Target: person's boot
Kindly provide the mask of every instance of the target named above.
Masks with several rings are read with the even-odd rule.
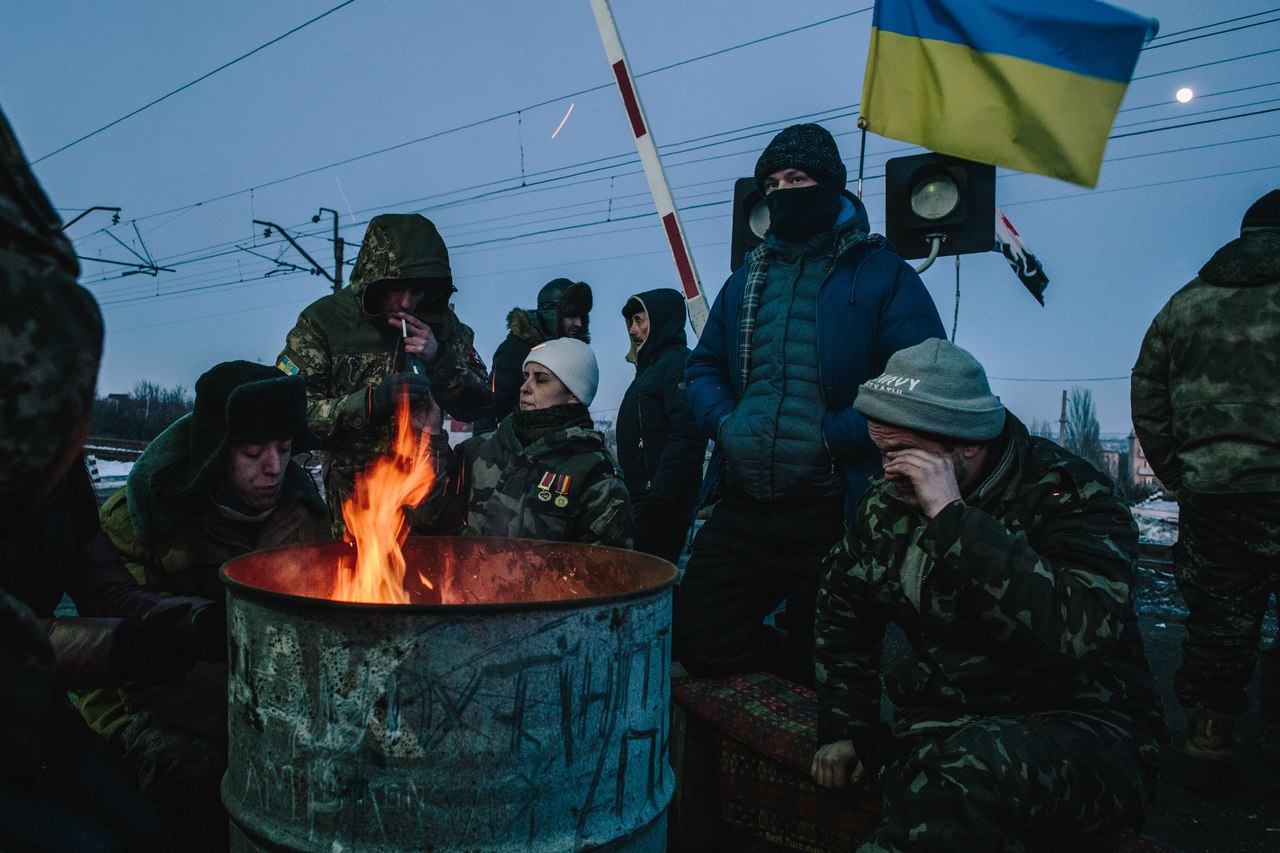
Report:
[[[1234,716],[1217,712],[1202,705],[1198,705],[1187,709],[1188,723],[1188,736],[1181,761],[1181,774],[1184,787],[1197,792],[1210,793],[1222,791],[1228,787],[1233,775],[1230,763],[1234,724]]]
[[[1263,720],[1261,728],[1260,748],[1259,752],[1263,760],[1271,764],[1280,766],[1280,718],[1271,717]]]
[[[1261,721],[1261,732],[1259,753],[1262,759],[1271,764],[1280,765],[1280,641],[1276,641],[1260,653],[1259,706]]]

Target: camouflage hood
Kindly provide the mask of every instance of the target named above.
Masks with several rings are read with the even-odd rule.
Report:
[[[79,267],[69,244],[61,232],[59,219],[31,172],[5,118],[0,113],[0,305],[5,306],[0,313],[0,454],[6,462],[0,469],[0,507],[8,509],[32,505],[54,481],[79,448],[94,398],[103,334],[102,319],[93,297],[75,282]]]
[[[422,279],[451,279],[447,248],[434,223],[419,214],[382,214],[371,218],[350,277],[349,290],[366,313],[378,313],[365,303],[371,286],[377,282]]]
[[[1200,279],[1209,284],[1222,287],[1252,287],[1280,280],[1280,231],[1258,231],[1247,233],[1221,247],[1201,269],[1199,273]]]

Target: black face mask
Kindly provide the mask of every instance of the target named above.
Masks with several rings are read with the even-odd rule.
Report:
[[[785,240],[796,242],[830,230],[834,224],[840,208],[840,191],[828,183],[819,183],[809,186],[776,190],[765,197],[770,216],[770,232]]]

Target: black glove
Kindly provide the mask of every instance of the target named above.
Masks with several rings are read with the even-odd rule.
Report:
[[[191,612],[190,621],[197,631],[201,656],[204,660],[214,662],[227,660],[227,617],[225,602],[214,602]]]
[[[399,372],[386,375],[376,387],[372,387],[369,396],[369,425],[378,425],[390,419],[394,413],[397,398],[401,395],[407,396],[410,405],[430,393],[431,385],[429,378],[423,374],[408,372]]]
[[[117,631],[112,651],[112,675],[118,682],[143,685],[172,685],[181,683],[184,675],[200,659],[200,639],[198,631],[188,618],[190,605],[184,605],[149,614],[140,620],[125,620]]]

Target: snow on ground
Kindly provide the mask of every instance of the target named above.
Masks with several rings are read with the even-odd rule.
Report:
[[[1175,501],[1149,499],[1130,507],[1138,525],[1140,541],[1160,545],[1172,545],[1176,542],[1178,533],[1178,505]]]

